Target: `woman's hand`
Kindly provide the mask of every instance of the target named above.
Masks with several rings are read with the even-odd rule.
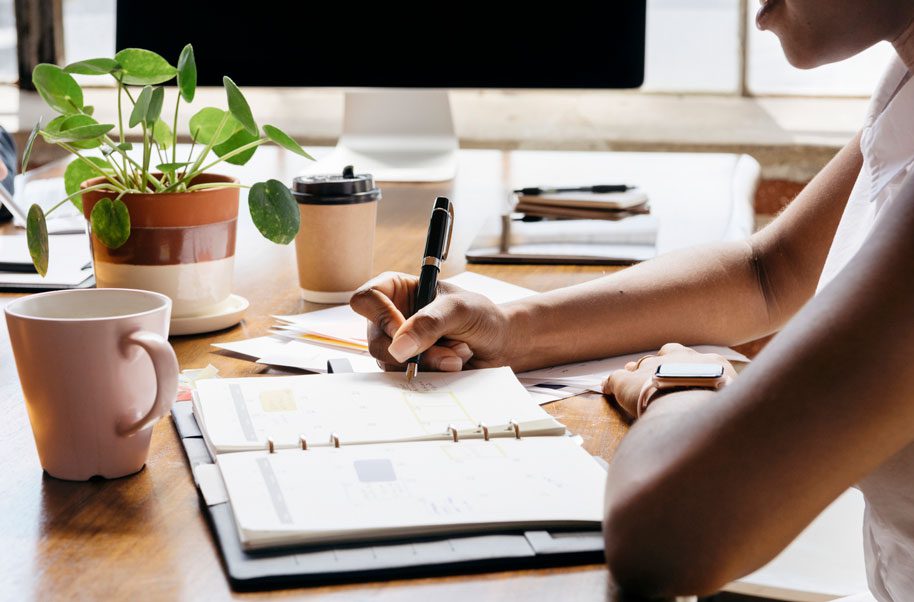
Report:
[[[418,278],[403,273],[384,273],[367,283],[352,296],[350,304],[355,311],[369,320],[368,334],[369,352],[388,370],[402,369],[408,359],[421,352],[421,368],[428,370],[457,371],[467,368],[495,367],[509,364],[508,344],[509,336],[508,318],[503,310],[484,296],[466,291],[446,282],[439,282],[436,300],[413,315]]]
[[[624,369],[614,371],[603,383],[602,389],[604,394],[614,396],[619,406],[631,417],[636,417],[636,407],[641,390],[645,383],[652,378],[658,366],[662,363],[718,363],[724,365],[724,373],[731,378],[736,377],[736,372],[731,363],[718,354],[703,354],[677,343],[668,343],[662,347],[656,356],[646,356],[638,362],[629,362]]]

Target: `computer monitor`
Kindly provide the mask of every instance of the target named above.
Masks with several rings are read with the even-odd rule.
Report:
[[[639,87],[643,83],[646,0],[571,1],[537,7],[468,0],[451,3],[304,3],[261,0],[239,5],[181,0],[158,0],[154,3],[119,0],[117,10],[116,48],[137,47],[151,49],[174,61],[188,41],[194,45],[201,85],[221,85],[221,75],[229,75],[241,86],[296,86],[345,89],[344,122],[336,150],[313,169],[331,172],[349,163],[386,181],[440,181],[452,178],[456,172],[457,143],[447,90],[459,88],[540,89],[606,89]]]

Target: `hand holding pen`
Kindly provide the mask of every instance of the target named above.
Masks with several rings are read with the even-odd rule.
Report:
[[[403,370],[405,365],[409,365],[408,375],[414,376],[418,370],[420,355],[423,368],[448,372],[453,372],[468,368],[483,368],[505,366],[526,367],[527,340],[532,333],[525,333],[513,322],[508,306],[497,305],[483,295],[465,290],[449,282],[438,282],[440,262],[447,258],[453,224],[453,205],[446,199],[438,198],[433,209],[420,278],[410,274],[387,272],[367,282],[351,296],[350,304],[355,312],[367,318],[369,347],[371,353],[386,370]]]
[[[421,267],[414,312],[418,312],[434,300],[437,292],[438,278],[442,262],[447,258],[453,228],[454,210],[453,205],[446,197],[438,197],[432,211]],[[417,373],[421,355],[417,354],[407,362],[406,375],[407,381],[411,381]]]

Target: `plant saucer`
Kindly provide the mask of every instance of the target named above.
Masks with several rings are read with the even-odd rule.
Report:
[[[209,313],[185,317],[171,318],[169,336],[198,334],[211,332],[228,328],[239,323],[250,304],[248,300],[239,295],[233,294]]]

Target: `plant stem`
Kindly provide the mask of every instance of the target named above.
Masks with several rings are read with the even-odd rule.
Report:
[[[196,138],[196,134],[195,133],[192,137],[192,141],[189,153],[187,160],[188,165],[190,165],[192,161],[194,147],[195,147]],[[185,172],[186,174],[186,169]]]
[[[165,156],[163,156],[163,152],[161,147],[158,142],[154,141],[155,147],[156,147],[156,151],[160,164],[166,163],[167,155],[167,151],[165,152]],[[167,172],[165,175],[167,178]]]
[[[178,88],[175,107],[173,125],[173,141],[172,147],[173,151],[172,156],[172,163],[178,162],[176,160],[177,132],[177,128],[179,107],[181,98],[180,88]]]
[[[118,110],[119,132],[119,143],[123,144],[124,140],[124,132],[122,106],[122,93],[123,85],[120,78],[115,78],[118,84]],[[126,160],[122,158],[122,164],[124,176],[125,176],[125,182],[127,178],[127,164]]]
[[[119,192],[116,190],[110,190],[110,186],[106,183],[102,183],[94,186],[79,190],[71,194],[56,204],[45,213],[45,217],[49,215],[59,207],[68,201],[77,196],[89,191],[100,190],[108,190],[112,192]]]
[[[119,142],[124,143],[123,113],[122,112],[122,84],[120,79],[117,79],[118,87],[118,112],[119,134]]]
[[[116,147],[115,143],[106,134],[104,141],[119,152],[137,170],[142,169],[142,166],[128,156],[126,152]],[[153,184],[158,191],[162,191],[164,187],[161,182],[149,175],[147,181]]]
[[[204,160],[214,145],[224,127],[230,114],[226,111],[223,116],[213,135],[208,143],[192,166],[190,171],[193,172],[197,169]]]
[[[106,179],[110,184],[118,190],[126,189],[124,185],[120,184],[116,179],[111,178],[111,176],[103,171],[99,166],[90,161],[75,148],[65,143],[58,143],[58,146],[77,156],[79,160],[80,160],[93,169],[98,174]]]
[[[143,141],[143,171],[142,173],[143,177],[144,191],[147,183],[148,169],[151,152],[151,145],[148,138],[148,133],[145,119],[142,123]]]
[[[109,153],[108,158],[108,163],[116,173],[116,176],[120,185],[125,186],[129,183],[130,179],[126,171],[126,167],[122,168],[121,164],[118,163],[117,158],[112,156],[114,149],[114,147],[108,146],[112,149],[112,153]],[[126,165],[125,161],[123,165]]]
[[[229,152],[208,164],[189,173],[190,178],[195,176],[205,172],[210,168],[234,156],[265,143],[268,142],[268,138],[261,138],[237,148]]]

